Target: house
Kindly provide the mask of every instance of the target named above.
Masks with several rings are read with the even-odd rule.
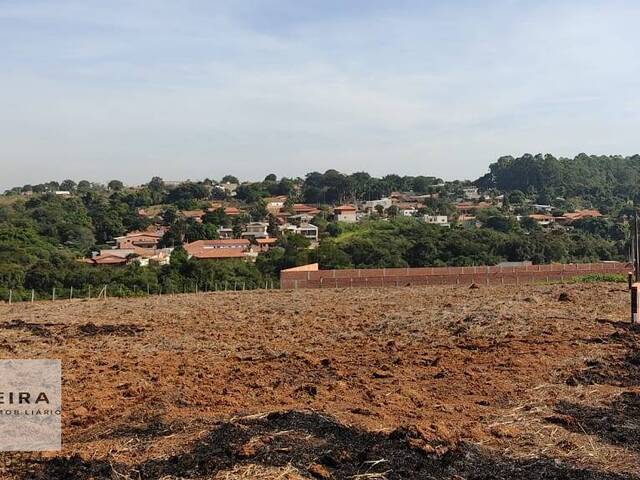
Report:
[[[461,214],[467,215],[472,214],[478,210],[489,208],[493,205],[487,202],[471,203],[473,202],[460,202],[455,204],[457,211]]]
[[[345,222],[350,223],[355,223],[357,220],[357,210],[355,206],[351,205],[342,205],[334,208],[334,212],[336,220],[337,221]]]
[[[267,231],[270,224],[263,222],[249,222],[245,227],[245,231],[240,235],[243,237],[261,238],[265,238],[269,236]]]
[[[71,196],[71,192],[70,191],[62,190],[58,190],[53,193],[58,196],[62,196],[64,197]]]
[[[218,232],[220,239],[229,239],[233,238],[233,228],[229,227],[219,227]]]
[[[224,213],[228,216],[237,216],[241,214],[243,212],[242,211],[235,207],[227,207],[225,208],[224,209]]]
[[[599,218],[603,216],[599,211],[595,210],[586,209],[584,210],[579,210],[575,212],[568,212],[559,217],[554,218],[555,222],[561,225],[567,225],[575,221],[584,219],[589,218]]]
[[[478,200],[480,197],[480,195],[477,187],[465,187],[461,190],[463,191],[463,195],[466,200]]]
[[[284,195],[280,195],[282,196],[267,197],[264,199],[266,206],[267,211],[275,215],[277,213],[283,208],[286,201],[288,197]]]
[[[131,232],[125,235],[115,238],[116,246],[117,249],[126,249],[135,247],[144,248],[155,248],[163,235],[158,232]]]
[[[545,226],[549,225],[555,221],[554,217],[549,214],[545,214],[538,213],[534,214],[530,214],[528,217],[535,221],[537,223],[543,226]]]
[[[436,225],[447,227],[449,227],[448,217],[445,215],[424,215],[423,218],[426,223]]]
[[[553,206],[549,205],[541,204],[533,204],[532,207],[536,213],[549,213],[553,210]]]
[[[314,225],[310,224],[302,224],[299,226],[292,224],[286,224],[279,227],[282,232],[288,232],[301,235],[310,240],[314,242],[318,242],[318,227]]]
[[[292,207],[293,214],[306,214],[314,216],[321,212],[318,208],[304,204],[294,204]]]
[[[305,223],[309,223],[313,220],[314,216],[304,213],[300,214],[294,215],[289,215],[288,217],[289,221],[294,221],[301,224]]]
[[[403,202],[396,205],[398,209],[398,215],[406,217],[412,217],[417,215],[419,204],[412,202]]]
[[[368,201],[364,202],[363,209],[368,213],[373,213],[377,211],[376,207],[382,207],[383,211],[388,209],[393,203],[391,198],[386,197],[378,200]]]
[[[190,259],[194,258],[198,260],[244,259],[250,248],[250,241],[247,239],[221,239],[217,240],[199,240],[183,245]]]
[[[169,264],[171,253],[174,248],[164,248],[160,249],[152,248],[142,248],[133,246],[129,248],[124,248],[104,249],[93,253],[92,257],[85,262],[94,265],[124,265],[132,263],[137,263],[142,266],[147,266],[151,263],[155,263],[161,265]]]
[[[193,219],[197,222],[199,223],[203,222],[201,217],[205,214],[205,210],[184,210],[180,212],[180,216],[183,218],[188,219]]]
[[[276,238],[258,238],[254,241],[256,241],[256,245],[258,246],[258,250],[260,253],[265,252],[267,251],[277,243],[278,239]]]

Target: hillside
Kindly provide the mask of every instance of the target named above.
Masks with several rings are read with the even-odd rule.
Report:
[[[63,450],[59,456],[0,455],[1,478],[65,479],[70,478],[235,479],[239,478],[470,479],[619,479],[640,478],[640,392],[639,331],[630,329],[627,320],[628,292],[618,284],[580,284],[468,289],[448,287],[218,293],[127,299],[0,305],[0,351],[5,358],[62,358],[64,379]]]

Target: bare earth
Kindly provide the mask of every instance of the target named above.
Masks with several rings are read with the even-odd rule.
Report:
[[[114,299],[0,306],[0,358],[61,358],[63,366],[63,451],[56,454],[0,454],[0,478],[225,479],[249,478],[282,479],[332,478],[375,479],[541,479],[640,478],[640,331],[628,325],[628,293],[623,283],[505,287],[424,287],[211,293],[122,300]]]

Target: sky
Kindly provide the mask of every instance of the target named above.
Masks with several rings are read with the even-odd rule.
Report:
[[[640,43],[636,32],[640,19],[640,3],[636,0],[493,0],[263,0],[102,0],[0,0],[0,189],[68,178],[105,182],[116,177],[128,184],[142,183],[157,175],[167,180],[219,178],[228,173],[247,180],[259,180],[269,173],[290,177],[333,168],[348,173],[365,170],[373,174],[432,175],[447,179],[474,179],[485,173],[489,164],[501,156],[540,152],[569,157],[578,154],[637,154],[640,135]]]

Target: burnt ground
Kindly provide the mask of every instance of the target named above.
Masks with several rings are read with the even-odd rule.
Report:
[[[618,283],[505,287],[424,287],[221,293],[100,301],[64,301],[0,307],[0,358],[61,358],[63,363],[63,452],[41,454],[0,453],[0,477],[22,479],[138,479],[341,478],[364,479],[640,479],[640,331],[628,325],[628,293]]]

